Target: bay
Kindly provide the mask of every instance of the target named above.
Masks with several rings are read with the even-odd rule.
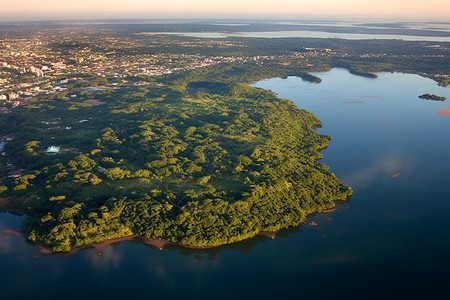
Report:
[[[419,95],[429,93],[450,98],[450,88],[439,87],[434,81],[415,75],[396,73],[378,73],[376,79],[355,76],[342,69],[334,69],[329,72],[313,74],[323,79],[319,85],[295,77],[275,78],[258,82],[254,86],[272,90],[284,98],[292,99],[298,107],[315,113],[324,123],[319,133],[333,136],[328,148],[323,151],[323,162],[345,183],[355,189],[351,200],[340,204],[335,212],[310,216],[308,223],[315,222],[318,226],[305,225],[280,232],[275,239],[259,237],[231,245],[205,250],[193,250],[169,245],[162,250],[137,242],[122,242],[101,250],[87,249],[68,257],[40,253],[38,246],[27,243],[23,237],[5,234],[6,229],[19,231],[24,217],[5,213],[0,213],[0,293],[2,299],[81,298],[175,298],[180,297],[204,299],[247,298],[322,298],[329,297],[353,299],[370,298],[443,298],[449,278],[450,222],[448,215],[450,208],[450,116],[435,114],[450,107],[449,99],[442,102],[417,99]]]

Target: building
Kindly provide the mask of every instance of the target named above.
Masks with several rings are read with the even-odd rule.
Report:
[[[9,100],[13,100],[19,98],[19,95],[15,93],[11,93],[7,95],[8,99]]]
[[[19,170],[14,170],[12,174],[13,179],[14,178],[18,178],[22,176],[22,170],[18,169]]]
[[[51,146],[47,148],[46,154],[49,155],[56,155],[58,154],[60,150],[60,146]]]

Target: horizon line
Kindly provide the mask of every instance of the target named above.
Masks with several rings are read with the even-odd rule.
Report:
[[[27,23],[40,22],[97,22],[101,21],[106,22],[111,21],[122,22],[131,21],[135,22],[144,21],[209,21],[223,20],[242,21],[276,21],[280,20],[287,21],[342,21],[353,21],[370,22],[374,21],[383,22],[414,23],[431,23],[450,24],[450,20],[446,19],[433,18],[427,19],[421,19],[406,17],[388,17],[374,16],[369,18],[362,16],[361,17],[353,16],[308,15],[298,16],[289,14],[273,16],[252,14],[248,16],[230,17],[211,17],[207,16],[177,17],[162,16],[158,17],[103,17],[93,18],[89,17],[71,18],[38,18],[34,19],[26,18],[4,19],[0,17],[0,23],[12,23],[23,22]]]

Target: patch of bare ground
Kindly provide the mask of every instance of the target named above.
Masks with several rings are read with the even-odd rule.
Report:
[[[319,213],[331,213],[336,211],[338,209],[336,208],[331,208],[333,209],[328,209],[319,211]]]
[[[92,105],[95,106],[106,104],[106,102],[101,101],[97,99],[87,99],[89,100],[84,100],[83,103],[87,103]]]
[[[268,238],[275,239],[278,232],[278,231],[273,232],[267,231],[262,231],[258,233],[258,235],[268,237]]]

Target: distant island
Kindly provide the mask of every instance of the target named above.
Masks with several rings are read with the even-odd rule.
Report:
[[[445,101],[446,99],[446,97],[439,96],[432,94],[423,94],[425,95],[418,96],[418,98],[426,100],[439,101]]]
[[[305,81],[313,83],[321,83],[322,81],[322,79],[314,75],[307,73],[295,73],[297,74],[290,75],[288,76],[293,76],[298,77]]]

